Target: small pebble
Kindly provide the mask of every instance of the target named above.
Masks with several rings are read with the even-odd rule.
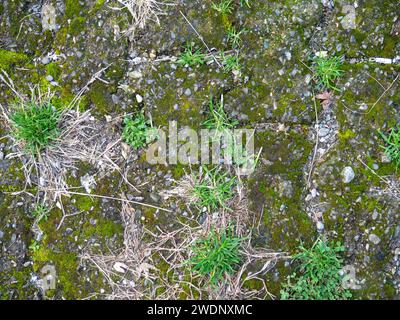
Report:
[[[351,182],[355,177],[355,174],[353,169],[351,169],[353,168],[348,166],[344,168],[342,172],[342,181],[347,184]]]
[[[42,64],[46,65],[50,63],[50,61],[49,57],[45,56],[47,57],[42,58],[41,63],[42,61]]]
[[[317,195],[317,191],[315,188],[311,190],[311,195],[314,199]]]
[[[321,232],[322,231],[324,230],[324,226],[323,222],[319,221],[318,220],[316,227],[317,225],[317,230]]]
[[[139,79],[142,78],[142,73],[139,71],[132,71],[128,73],[128,76],[135,79]]]
[[[370,234],[369,237],[369,241],[376,245],[380,243],[381,239],[376,235],[374,234]]]
[[[141,95],[137,94],[136,95],[136,99],[138,103],[142,103],[143,101],[143,97]]]

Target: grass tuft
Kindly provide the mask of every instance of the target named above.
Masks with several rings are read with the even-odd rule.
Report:
[[[206,207],[210,210],[216,210],[220,208],[228,208],[226,203],[234,197],[234,191],[233,189],[236,184],[236,177],[230,177],[228,172],[222,173],[220,168],[216,167],[210,170],[205,165],[202,169],[204,172],[198,176],[193,187],[194,199],[196,199],[195,204],[200,207]]]
[[[214,129],[221,134],[227,130],[235,129],[233,128],[238,124],[238,120],[231,120],[227,114],[224,109],[224,102],[222,95],[220,102],[214,103],[213,98],[210,98],[209,109],[209,119],[202,123],[208,129]]]
[[[390,161],[394,162],[397,167],[400,168],[400,129],[398,128],[392,128],[388,136],[381,132],[380,133],[386,144],[386,145],[381,147],[383,148],[385,153],[390,160]]]
[[[212,5],[212,9],[213,9],[219,13],[222,14],[227,14],[232,13],[234,8],[234,4],[232,0],[222,0],[218,3],[213,2]]]
[[[319,55],[314,57],[314,61],[313,70],[316,76],[319,86],[324,87],[331,90],[340,91],[335,85],[336,80],[342,76],[344,70],[341,70],[342,64],[342,58],[337,56],[329,57],[324,54]]]
[[[233,228],[228,228],[220,231],[211,230],[208,236],[195,242],[194,246],[192,248],[193,255],[189,260],[189,264],[192,266],[192,270],[204,276],[209,276],[209,284],[216,285],[224,279],[226,275],[234,274],[235,268],[240,262],[239,250],[242,242],[246,239],[234,236]]]
[[[299,268],[299,273],[295,273],[288,277],[287,283],[282,286],[281,293],[281,298],[291,300],[335,300],[351,298],[351,292],[342,286],[342,277],[339,272],[343,267],[343,259],[338,255],[344,251],[344,247],[339,242],[330,244],[319,238],[310,249],[300,246],[300,252],[294,256],[294,260],[300,263]]]
[[[30,102],[26,104],[20,104],[15,112],[10,117],[13,135],[16,140],[22,142],[28,150],[34,154],[38,154],[42,150],[47,147],[59,137],[60,133],[59,128],[60,112],[53,107],[50,103],[39,104],[34,102]]]
[[[239,31],[235,30],[237,29],[233,26],[229,28],[227,32],[227,37],[228,43],[230,43],[231,44],[233,48],[235,48],[239,47],[242,42],[241,36],[245,29]]]
[[[240,59],[238,54],[232,55],[225,55],[223,51],[221,54],[221,58],[224,71],[226,72],[230,72],[236,70],[236,71],[240,71],[241,70]]]
[[[180,57],[177,61],[177,63],[183,66],[190,65],[188,66],[204,65],[206,56],[200,52],[202,51],[198,50],[200,49],[194,50],[192,45],[191,44],[187,44],[184,48],[184,52],[182,52]]]

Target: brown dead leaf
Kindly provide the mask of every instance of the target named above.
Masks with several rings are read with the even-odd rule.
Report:
[[[331,97],[332,99],[331,93],[330,93],[326,91],[327,92],[325,92],[321,94],[316,95],[316,97],[318,100],[322,100],[321,103],[324,109],[328,108],[331,103]]]
[[[320,100],[327,100],[331,98],[331,97],[330,93],[326,91],[327,92],[325,92],[321,94],[316,95],[316,98]]]

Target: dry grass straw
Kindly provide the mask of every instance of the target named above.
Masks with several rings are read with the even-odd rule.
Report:
[[[129,27],[122,32],[132,40],[135,36],[138,30],[143,30],[149,23],[153,23],[160,24],[159,17],[160,15],[165,14],[161,6],[167,5],[171,5],[161,1],[151,0],[114,0],[122,6],[120,7],[111,7],[112,9],[120,11],[127,10],[132,20]]]
[[[255,215],[248,210],[248,200],[242,188],[238,188],[236,197],[232,201],[230,205],[233,210],[221,210],[211,214],[206,214],[204,219],[178,218],[176,222],[162,229],[156,225],[150,230],[143,226],[135,217],[135,211],[128,202],[124,204],[121,213],[122,218],[125,224],[124,241],[124,247],[119,253],[107,255],[87,253],[83,255],[82,259],[88,261],[101,272],[111,288],[110,292],[99,296],[106,299],[255,299],[275,298],[268,290],[265,274],[275,265],[278,260],[288,258],[286,254],[262,248],[254,248],[251,241],[258,231],[262,218]],[[193,253],[191,249],[197,240],[208,235],[211,230],[223,230],[233,225],[237,237],[247,237],[240,249],[241,263],[235,274],[226,277],[224,281],[217,287],[210,285],[207,279],[192,271],[187,262]],[[183,184],[178,186],[182,196],[189,195],[190,177],[186,176],[182,181]],[[245,284],[251,280],[261,283],[259,290],[249,289]]]
[[[44,191],[50,201],[54,201],[62,194],[67,194],[69,187],[67,181],[67,173],[74,169],[78,169],[79,162],[88,162],[93,165],[100,171],[106,172],[120,167],[113,161],[120,157],[120,144],[115,143],[120,137],[110,132],[105,133],[105,125],[91,117],[90,111],[80,112],[78,107],[79,99],[88,87],[99,76],[98,72],[69,104],[60,113],[59,128],[60,136],[37,155],[26,150],[24,142],[15,138],[12,134],[13,124],[9,117],[14,111],[12,105],[7,107],[0,105],[1,116],[7,130],[10,134],[6,137],[12,142],[14,152],[7,154],[8,159],[17,158],[22,161],[26,181],[25,188],[20,192],[25,192],[28,186],[37,185],[39,191]],[[48,90],[44,92],[37,87],[31,89],[31,93],[27,96],[19,92],[10,77],[3,71],[0,78],[14,93],[20,105],[32,101],[40,105],[51,100],[54,94]]]

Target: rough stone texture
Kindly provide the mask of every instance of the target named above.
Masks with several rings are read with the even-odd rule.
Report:
[[[256,214],[263,214],[260,245],[292,253],[300,242],[311,244],[321,232],[331,240],[341,240],[346,248],[345,263],[355,267],[360,290],[354,290],[355,298],[394,299],[400,296],[400,244],[399,199],[387,192],[386,185],[362,164],[361,160],[394,183],[399,180],[398,170],[384,159],[378,130],[386,131],[400,121],[398,65],[369,63],[368,57],[393,58],[400,55],[400,44],[398,32],[399,10],[397,1],[357,1],[355,28],[343,23],[344,13],[340,4],[332,5],[333,1],[253,1],[251,9],[238,9],[230,22],[239,29],[246,28],[240,53],[243,69],[240,77],[225,73],[214,63],[193,68],[183,68],[167,58],[178,56],[182,46],[188,41],[203,49],[201,42],[178,12],[182,10],[210,47],[219,50],[229,50],[224,30],[225,21],[212,10],[210,0],[177,1],[177,6],[166,7],[166,15],[160,17],[161,25],[151,24],[131,41],[116,32],[126,28],[128,20],[125,12],[109,10],[103,1],[50,1],[56,10],[56,27],[42,28],[41,5],[33,1],[5,0],[0,3],[0,49],[20,53],[6,69],[21,90],[28,90],[29,85],[48,84],[64,99],[72,98],[101,68],[109,67],[90,88],[82,102],[83,108],[91,108],[98,119],[135,111],[144,106],[156,126],[166,127],[169,120],[177,120],[180,126],[198,128],[205,119],[210,95],[217,97],[224,93],[225,105],[231,117],[239,120],[242,126],[256,127],[256,148],[263,148],[256,172],[246,180],[251,208]],[[120,204],[114,201],[92,200],[76,196],[64,202],[67,212],[83,211],[78,215],[67,218],[58,231],[62,213],[55,207],[41,226],[44,231],[43,243],[34,261],[28,248],[33,239],[32,224],[33,197],[9,194],[25,188],[19,162],[2,157],[0,161],[0,292],[2,298],[41,298],[42,294],[31,281],[45,264],[55,265],[59,279],[56,290],[47,294],[56,298],[83,298],[107,288],[100,275],[92,267],[79,264],[79,255],[90,247],[105,253],[122,245],[122,229],[118,213]],[[344,74],[337,85],[342,91],[336,94],[327,111],[317,105],[320,126],[316,129],[313,96],[316,91],[311,72],[305,65],[312,54],[322,50],[345,57]],[[128,178],[135,186],[147,182],[140,195],[149,203],[155,203],[154,194],[170,186],[170,177],[179,178],[183,172],[180,166],[150,166],[137,154],[138,161],[131,165]],[[113,174],[99,182],[94,192],[118,197],[123,190],[130,198],[138,195],[127,187],[121,188],[120,174]],[[270,292],[279,295],[279,284],[292,270],[288,264],[280,263],[269,277]],[[147,224],[166,224],[174,217],[139,209]],[[93,174],[89,164],[83,165],[70,175],[77,187],[82,176]],[[350,184],[342,182],[342,169],[350,165],[357,174]],[[0,103],[7,104],[13,94],[1,83]],[[321,139],[316,160],[312,163],[317,129]],[[5,156],[13,151],[6,140],[2,140],[1,154]]]

